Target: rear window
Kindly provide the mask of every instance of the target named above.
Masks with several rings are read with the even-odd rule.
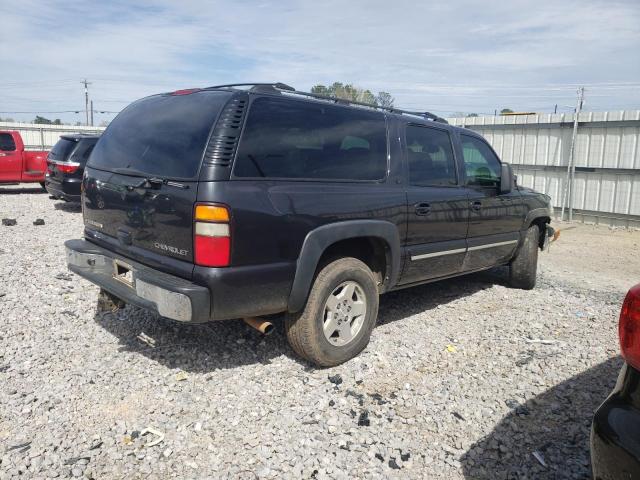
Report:
[[[7,133],[0,133],[0,151],[15,151],[16,149],[16,145],[14,140],[11,134]]]
[[[78,144],[78,141],[73,139],[61,138],[53,147],[50,152],[49,156],[52,160],[61,161],[67,161],[69,157]]]
[[[157,95],[134,102],[118,115],[110,124],[100,138],[90,157],[89,166],[105,170],[125,169],[134,174],[155,175],[163,177],[184,178],[193,178],[198,172],[211,128],[217,116],[230,94],[226,92],[214,91],[204,91],[185,95]]]
[[[81,139],[79,142],[77,147],[71,156],[70,155],[69,161],[76,162],[82,164],[86,164],[89,157],[96,144],[98,139],[89,138],[87,139]]]
[[[384,116],[379,113],[318,103],[263,97],[255,100],[250,109],[235,164],[234,173],[236,177],[289,178],[352,180],[382,180],[386,175],[387,157],[386,126]]]

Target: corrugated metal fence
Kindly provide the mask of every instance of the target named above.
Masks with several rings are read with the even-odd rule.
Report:
[[[574,211],[578,219],[623,226],[640,226],[640,110],[609,112],[585,112],[580,114],[575,155]],[[456,118],[447,119],[451,124],[470,128],[484,135],[503,160],[512,164],[521,184],[549,194],[556,208],[561,205],[572,138],[573,114],[541,114],[524,116],[499,116]],[[102,132],[104,127],[94,127],[0,122],[0,129],[20,131],[28,149],[50,149],[56,142],[61,134],[75,132]]]
[[[624,226],[640,227],[640,110],[609,112],[585,112],[580,114],[575,149],[574,214],[578,220]],[[554,206],[561,207],[565,184],[572,137],[574,114],[539,114],[541,115],[450,118],[448,123],[469,128],[482,134],[492,145],[501,158],[513,165],[520,184],[551,195]]]
[[[101,133],[105,127],[72,126],[68,125],[56,125],[10,122],[0,122],[0,130],[15,130],[19,131],[25,144],[25,148],[29,150],[49,150],[58,140],[60,135],[72,133]]]

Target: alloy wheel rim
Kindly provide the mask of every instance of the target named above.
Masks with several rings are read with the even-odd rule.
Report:
[[[342,283],[332,291],[325,303],[323,315],[323,331],[326,339],[334,346],[344,346],[352,342],[358,334],[362,328],[367,311],[366,296],[363,289],[357,282],[350,280]]]

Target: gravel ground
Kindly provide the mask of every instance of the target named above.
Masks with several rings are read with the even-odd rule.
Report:
[[[16,226],[0,226],[0,479],[17,477],[156,478],[589,478],[588,433],[592,412],[612,388],[620,365],[617,344],[617,315],[625,290],[640,279],[639,232],[565,224],[560,240],[541,259],[538,288],[528,292],[505,288],[502,270],[391,293],[381,298],[379,322],[368,348],[356,359],[336,368],[317,370],[297,359],[285,341],[281,324],[273,335],[263,338],[238,320],[199,326],[176,325],[129,306],[115,315],[96,315],[97,288],[66,271],[63,240],[81,236],[82,226],[80,210],[23,186],[0,188],[0,217],[17,218]],[[33,226],[35,218],[45,219],[45,225]]]

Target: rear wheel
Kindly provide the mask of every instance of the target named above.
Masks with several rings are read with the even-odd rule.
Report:
[[[536,283],[538,252],[539,229],[537,225],[531,225],[528,230],[522,245],[516,256],[509,265],[509,285],[515,288],[527,289],[533,289]]]
[[[286,315],[285,326],[289,343],[296,353],[318,366],[325,367],[338,365],[358,355],[368,344],[371,332],[376,322],[378,310],[378,292],[375,277],[366,264],[354,258],[342,258],[325,265],[317,275],[305,307],[301,312]]]
[[[40,182],[40,184],[42,188],[42,189],[46,191],[46,186],[45,182]]]

